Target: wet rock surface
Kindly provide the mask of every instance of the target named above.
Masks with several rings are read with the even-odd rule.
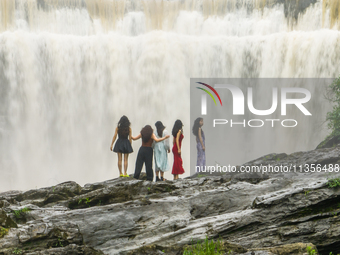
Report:
[[[232,174],[224,173],[200,173],[188,178],[175,181],[152,182],[130,178],[119,178],[98,183],[88,184],[83,187],[73,182],[67,182],[51,187],[27,191],[11,191],[0,194],[0,226],[3,236],[0,235],[0,254],[48,254],[182,254],[184,249],[200,240],[211,239],[222,240],[225,253],[234,254],[305,254],[308,245],[323,254],[340,253],[340,189],[328,187],[329,178],[335,178],[337,173],[334,169],[330,174],[325,171],[285,173],[236,173]],[[284,154],[271,154],[247,163],[243,166],[320,164],[325,169],[340,162],[340,147],[336,146],[307,152],[299,152],[288,155]]]

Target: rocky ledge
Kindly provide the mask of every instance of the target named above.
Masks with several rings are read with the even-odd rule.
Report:
[[[337,180],[335,164],[340,164],[340,146],[290,154],[270,154],[248,163],[243,166],[261,166],[270,164],[274,166],[287,165],[319,164],[323,168],[323,172],[265,174],[259,173],[235,173],[197,174],[188,178],[175,181],[151,182],[129,178],[122,178],[81,186],[74,182],[66,182],[52,187],[30,190],[26,192],[14,191],[0,193],[0,254],[155,254],[182,254],[184,248],[194,244],[199,240],[212,239],[221,241],[225,254],[254,254],[258,255],[281,254],[305,254],[308,245],[321,254],[340,254],[340,189],[329,185],[331,179]],[[326,172],[333,169],[332,173]]]

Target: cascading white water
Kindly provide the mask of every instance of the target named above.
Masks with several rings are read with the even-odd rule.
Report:
[[[336,0],[307,0],[303,7],[296,1],[269,0],[183,0],[173,1],[73,0],[2,0],[0,6],[0,154],[0,191],[12,189],[25,189],[56,184],[63,181],[74,180],[81,184],[109,179],[118,176],[116,155],[108,150],[116,124],[123,114],[128,116],[132,124],[133,135],[137,135],[142,126],[161,120],[170,132],[175,119],[180,118],[185,126],[184,130],[183,157],[185,169],[189,169],[189,138],[191,134],[189,119],[189,77],[335,77],[339,75],[340,35],[338,30],[339,6]],[[129,172],[133,171],[136,154],[141,142],[133,142],[134,153],[129,158]],[[323,133],[313,139],[321,141]],[[296,148],[287,148],[287,152],[292,152]]]

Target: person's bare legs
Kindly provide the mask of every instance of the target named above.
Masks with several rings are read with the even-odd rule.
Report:
[[[160,171],[161,179],[162,177],[164,181],[164,172],[162,171]]]
[[[124,173],[125,177],[127,174],[128,162],[128,158],[129,154],[127,153],[125,153],[124,156]]]
[[[118,154],[118,166],[120,175],[122,175],[122,153],[118,153],[120,152],[116,153]]]
[[[159,172],[161,171],[156,171],[156,177],[160,178],[159,177]]]
[[[174,180],[177,180],[178,178],[178,174],[174,174]]]

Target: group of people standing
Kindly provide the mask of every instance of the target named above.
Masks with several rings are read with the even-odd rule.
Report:
[[[155,132],[149,124],[143,127],[137,136],[132,136],[132,133],[129,120],[124,114],[120,119],[116,128],[111,144],[110,150],[117,153],[118,157],[118,165],[120,177],[130,177],[127,173],[128,163],[128,155],[133,152],[132,145],[132,140],[142,139],[142,145],[139,150],[138,153],[135,166],[134,178],[138,179],[144,163],[145,165],[147,180],[153,181],[152,159],[154,154],[156,181],[164,181],[164,173],[170,169],[168,159],[167,153],[170,153],[170,146],[169,141],[170,135],[161,121],[157,121],[155,124],[156,129]],[[174,180],[178,179],[180,174],[184,173],[183,163],[181,155],[181,149],[182,141],[184,137],[183,132],[183,124],[181,120],[176,120],[172,129],[173,145],[172,150],[174,158],[172,173],[174,176]],[[205,165],[205,137],[201,128],[203,124],[203,118],[196,118],[193,128],[193,132],[196,136],[198,155],[197,164],[201,165]],[[122,168],[122,163],[124,157],[124,174]],[[116,140],[115,147],[112,146]]]

